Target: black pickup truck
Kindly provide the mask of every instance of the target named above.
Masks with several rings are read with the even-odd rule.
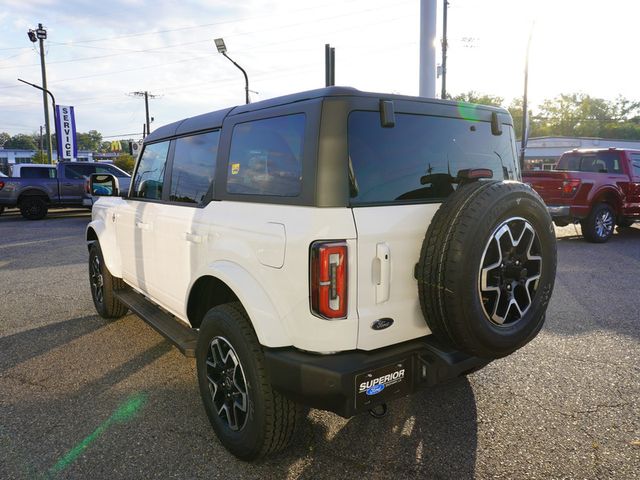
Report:
[[[92,207],[92,197],[86,193],[86,181],[92,173],[107,173],[118,177],[122,190],[127,190],[130,180],[129,174],[112,165],[98,162],[60,162],[56,166],[24,164],[12,166],[13,176],[0,178],[0,213],[6,208],[19,208],[23,217],[32,220],[37,220],[45,217],[50,207]]]

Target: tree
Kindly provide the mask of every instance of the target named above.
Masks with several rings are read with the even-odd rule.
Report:
[[[5,143],[11,139],[11,135],[5,132],[0,132],[0,147],[4,146]]]
[[[49,163],[47,154],[43,150],[39,150],[31,157],[32,159],[32,163],[37,164],[47,164]]]
[[[31,135],[21,134],[17,134],[13,136],[8,140],[4,144],[4,148],[9,149],[16,149],[35,150],[37,147],[35,141]]]
[[[488,94],[484,94],[471,90],[471,91],[448,97],[452,100],[469,103],[497,106],[499,107],[503,105],[504,101],[503,97],[496,96]]]
[[[122,153],[116,157],[114,161],[114,165],[130,174],[132,174],[134,166],[135,161],[133,156],[127,153]]]
[[[77,133],[77,142],[79,150],[84,150],[97,151],[100,149],[102,142],[102,134],[95,130],[90,130],[89,132],[83,133]]]

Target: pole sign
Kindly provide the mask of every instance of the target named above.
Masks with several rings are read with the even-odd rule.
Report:
[[[74,110],[74,106],[68,106],[56,105],[57,146],[58,160],[71,160],[77,158],[77,146],[76,127]]]

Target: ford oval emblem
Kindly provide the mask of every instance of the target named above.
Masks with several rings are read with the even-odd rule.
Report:
[[[374,330],[382,330],[387,328],[394,324],[394,320],[391,318],[382,318],[377,320],[372,323],[371,328]]]
[[[385,388],[385,384],[377,384],[373,386],[366,390],[366,394],[370,396],[375,395],[379,393]]]

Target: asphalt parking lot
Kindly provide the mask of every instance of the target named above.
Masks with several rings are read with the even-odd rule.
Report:
[[[348,420],[329,413],[311,410],[292,449],[254,465],[238,461],[219,445],[204,413],[195,379],[195,362],[186,358],[133,314],[110,323],[95,315],[87,279],[87,252],[82,235],[89,218],[87,211],[60,211],[39,222],[26,221],[11,211],[0,216],[0,479],[62,478],[180,478],[307,479],[358,478],[517,479],[526,478],[627,479],[640,478],[640,232],[640,225],[623,231],[602,246],[586,243],[572,226],[558,229],[559,274],[543,332],[523,349],[466,378],[391,404],[389,415],[379,421],[365,414]]]

